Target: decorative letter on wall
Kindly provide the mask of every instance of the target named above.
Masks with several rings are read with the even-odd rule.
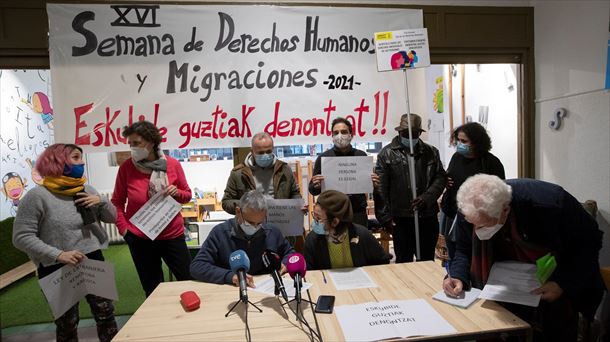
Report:
[[[562,124],[562,119],[567,116],[567,112],[565,108],[558,108],[554,111],[553,115],[553,119],[549,122],[549,127],[553,130],[559,130]]]

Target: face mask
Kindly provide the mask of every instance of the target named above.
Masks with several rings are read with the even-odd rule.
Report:
[[[411,139],[405,138],[401,136],[400,139],[401,139],[401,143],[405,146],[408,147],[412,146],[415,147],[419,140],[419,138]]]
[[[352,139],[352,135],[350,134],[338,134],[334,136],[333,137],[333,141],[334,145],[338,148],[343,149],[350,145]]]
[[[140,161],[148,157],[149,153],[148,149],[147,149],[143,147],[131,147],[131,155],[132,159],[136,162]]]
[[[475,232],[478,238],[483,241],[484,240],[488,240],[500,230],[503,226],[503,224],[496,224],[496,225],[489,227],[483,227],[475,230]]]
[[[267,153],[269,154],[254,155],[254,157],[256,164],[260,167],[264,168],[268,167],[272,164],[274,159],[274,155],[271,153]]]
[[[73,178],[82,178],[84,173],[84,164],[75,164],[71,166],[71,167],[66,164],[64,166],[64,170],[63,174],[66,176]]]
[[[253,235],[259,230],[260,226],[261,225],[253,226],[253,225],[249,223],[244,221],[244,223],[242,223],[241,222],[240,227],[244,233],[248,236],[252,236]]]
[[[313,232],[319,235],[328,235],[328,231],[325,230],[325,225],[314,219],[312,222],[312,228]]]
[[[456,148],[456,152],[457,152],[463,155],[466,155],[470,153],[470,146],[462,143],[460,142],[459,141]]]

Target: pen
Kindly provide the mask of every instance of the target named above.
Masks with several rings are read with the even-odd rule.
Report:
[[[326,277],[325,276],[324,271],[321,271],[323,278],[324,283],[327,283]]]
[[[447,274],[447,276],[450,281],[452,280],[449,270],[448,262],[447,264],[446,262],[445,267]]]

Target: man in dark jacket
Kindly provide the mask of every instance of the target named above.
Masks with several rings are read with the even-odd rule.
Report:
[[[550,341],[576,341],[578,312],[591,319],[601,299],[604,286],[601,278],[598,260],[602,234],[596,222],[575,198],[558,185],[531,179],[516,179],[504,181],[495,176],[480,174],[467,179],[457,193],[459,213],[456,224],[457,236],[455,257],[450,266],[450,276],[443,281],[443,288],[448,295],[456,296],[463,290],[472,287],[482,288],[485,284],[494,261],[516,261],[532,263],[549,253],[556,259],[556,268],[548,280],[532,293],[542,295],[538,309],[510,304],[507,308],[536,327],[542,325],[542,339]]]
[[[271,225],[266,224],[267,205],[264,195],[257,191],[249,191],[241,197],[239,204],[236,208],[236,217],[214,227],[205,241],[196,257],[192,261],[190,269],[193,278],[205,282],[220,284],[233,284],[238,285],[237,275],[230,270],[229,257],[232,252],[241,249],[247,254],[250,260],[250,268],[247,275],[247,282],[249,286],[254,287],[253,275],[269,273],[262,261],[263,252],[268,249],[277,252],[282,258],[282,271],[284,271],[287,256],[295,251],[278,229]]]
[[[379,190],[375,197],[375,207],[377,220],[393,233],[394,247],[397,263],[404,262],[412,262],[416,251],[414,209],[418,209],[419,219],[419,239],[421,260],[433,260],[435,247],[439,228],[437,214],[439,210],[437,200],[443,192],[446,182],[446,174],[441,162],[438,150],[434,147],[423,142],[419,137],[424,131],[421,127],[421,117],[416,114],[410,114],[411,124],[408,117],[405,113],[401,118],[400,125],[394,129],[400,134],[378,153],[375,172],[380,178]],[[416,198],[412,197],[409,169],[407,157],[410,152],[410,144],[413,144],[415,166]],[[409,126],[414,140],[409,140]]]

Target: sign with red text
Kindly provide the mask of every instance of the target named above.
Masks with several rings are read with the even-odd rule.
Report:
[[[248,146],[254,133],[265,131],[274,137],[276,145],[316,143],[329,140],[332,120],[340,115],[354,123],[354,141],[387,141],[405,108],[402,76],[392,73],[378,73],[376,69],[374,32],[423,27],[422,11],[410,9],[248,5],[157,5],[47,4],[50,26],[50,56],[54,105],[56,140],[79,144],[88,152],[126,150],[126,139],[121,136],[122,127],[138,120],[147,120],[156,124],[163,136],[163,148],[231,147]]]

